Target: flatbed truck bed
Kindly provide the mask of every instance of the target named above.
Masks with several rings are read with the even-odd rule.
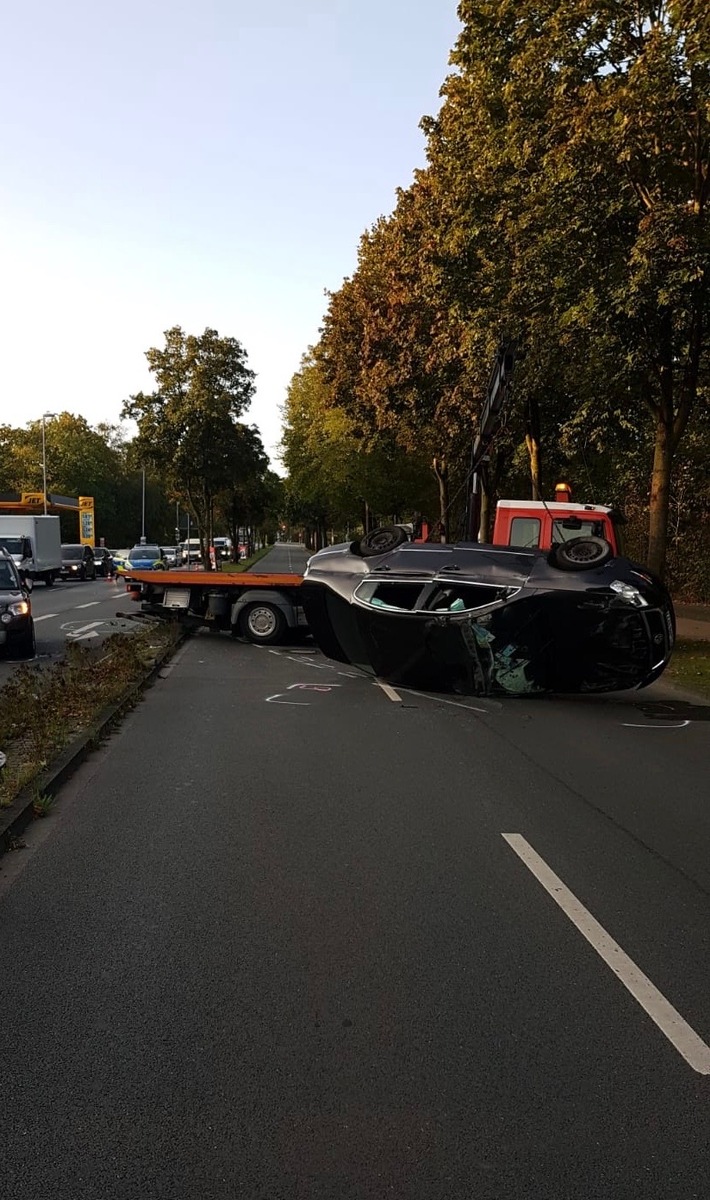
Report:
[[[225,630],[259,644],[272,644],[284,641],[291,630],[307,625],[299,599],[299,590],[303,582],[302,575],[287,573],[217,572],[199,572],[187,570],[132,571],[126,578],[127,588],[145,612],[178,620],[191,627],[205,627],[214,632]]]

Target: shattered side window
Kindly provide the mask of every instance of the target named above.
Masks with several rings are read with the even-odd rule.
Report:
[[[515,517],[511,523],[510,546],[530,548],[539,547],[541,522],[538,518],[522,517]]]

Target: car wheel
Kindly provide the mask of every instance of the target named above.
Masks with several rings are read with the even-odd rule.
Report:
[[[241,634],[254,644],[271,644],[282,640],[286,629],[286,621],[283,613],[279,608],[267,602],[256,602],[247,606],[241,615],[239,625]]]
[[[606,563],[613,555],[611,544],[601,537],[588,536],[573,539],[555,546],[550,554],[549,559],[551,565],[561,570],[568,571],[581,571],[594,569]]]
[[[15,657],[23,659],[30,659],[35,657],[36,653],[36,642],[34,626],[34,622],[32,622],[28,630],[17,638],[12,648]]]
[[[409,540],[405,530],[397,526],[383,526],[373,530],[362,538],[353,542],[351,546],[351,551],[361,557],[371,557],[390,552]]]

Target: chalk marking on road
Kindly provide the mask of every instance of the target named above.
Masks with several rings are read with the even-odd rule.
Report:
[[[383,681],[378,679],[375,683],[391,701],[402,704],[401,698],[398,694],[395,689]]]
[[[286,693],[278,693],[266,698],[265,702],[270,703],[286,704],[293,706],[309,706],[308,702],[281,699],[282,696],[286,695]]]
[[[650,725],[646,724],[626,723],[622,723],[622,727],[650,729],[680,729],[690,725],[691,724],[690,720],[683,720],[683,721],[670,725],[664,725],[654,724]]]
[[[296,689],[327,693],[334,689],[343,686],[339,684],[331,684],[325,685],[310,683],[294,683],[296,684],[289,685],[287,690],[292,690]]]
[[[41,621],[54,618],[59,615],[50,613],[34,617],[34,622],[35,624]]]
[[[637,1001],[688,1064],[697,1072],[704,1075],[710,1074],[710,1048],[699,1036],[633,961],[537,853],[522,835],[502,833],[503,838],[565,914]]]
[[[102,602],[98,601],[90,602],[74,607],[77,609],[86,609],[86,608],[99,605]]]

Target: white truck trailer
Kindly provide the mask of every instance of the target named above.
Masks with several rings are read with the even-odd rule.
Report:
[[[41,515],[0,515],[0,540],[14,560],[22,578],[34,581],[42,581],[48,586],[52,586],[61,573],[61,541],[60,520],[59,516]]]

